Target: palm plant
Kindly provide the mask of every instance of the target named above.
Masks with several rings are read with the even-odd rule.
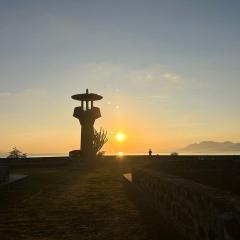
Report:
[[[107,135],[107,131],[103,131],[105,130],[101,127],[99,131],[98,132],[95,128],[94,130],[93,143],[93,150],[95,155],[101,150],[104,145],[108,140]]]

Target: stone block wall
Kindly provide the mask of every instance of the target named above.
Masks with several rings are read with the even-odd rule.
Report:
[[[159,214],[172,224],[174,224],[176,228],[186,239],[203,240],[233,240],[240,239],[240,199],[232,194],[224,192],[187,180],[168,175],[152,170],[132,169],[132,183],[143,195],[143,196],[151,206],[159,212]]]
[[[69,157],[29,157],[27,158],[21,158],[17,159],[11,158],[12,159],[7,159],[9,162],[10,168],[20,168],[37,167],[51,167],[62,166],[66,166],[71,164],[71,162],[69,159]]]
[[[0,184],[1,184],[8,181],[9,177],[9,164],[8,160],[4,159],[0,159]]]
[[[239,156],[211,156],[213,159],[208,156],[194,156],[204,160],[201,160],[190,158],[168,161],[161,160],[157,161],[152,161],[152,164],[149,164],[148,168],[166,173],[167,174],[176,176],[181,178],[190,180],[201,184],[220,189],[224,191],[229,191],[234,193],[240,196],[240,160],[235,158]],[[206,157],[206,159],[203,158]]]

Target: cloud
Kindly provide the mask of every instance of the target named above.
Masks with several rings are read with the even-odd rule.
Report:
[[[175,73],[171,72],[167,72],[167,73],[162,74],[162,77],[166,80],[168,80],[174,82],[178,82],[182,79],[181,76]]]
[[[109,61],[103,61],[101,62],[96,62],[74,65],[63,74],[57,78],[58,84],[63,91],[74,92],[76,88],[81,89],[89,88],[92,91],[97,91],[103,94],[109,92],[116,92],[117,88],[119,94],[130,94],[135,96],[140,95],[161,95],[174,94],[174,92],[178,91],[183,79],[180,75],[169,67],[158,64],[153,64],[145,66],[133,66],[121,63],[116,63]]]
[[[166,102],[168,101],[170,97],[169,96],[157,95],[149,95],[147,96],[140,96],[135,98],[138,100],[147,100],[147,99],[151,100],[151,99],[160,101],[161,102]]]
[[[150,73],[146,73],[145,78],[147,81],[151,81],[152,79],[152,75]]]
[[[10,92],[0,92],[0,98],[7,98],[12,96],[12,93]]]
[[[175,81],[182,79],[182,77],[177,73],[175,71],[169,70],[169,68],[164,65],[156,64],[144,67],[138,68],[129,66],[122,64],[115,64],[111,62],[107,62],[90,63],[83,65],[79,66],[75,66],[75,69],[71,69],[72,73],[80,70],[82,74],[99,79],[99,78],[103,77],[107,78],[107,79],[111,77],[111,80],[114,81],[114,79],[119,79],[127,81],[131,80],[135,82],[137,81],[144,82],[161,80],[165,79]]]
[[[0,92],[0,100],[4,100],[2,101],[13,99],[17,100],[27,98],[27,99],[31,98],[32,99],[41,98],[46,96],[47,92],[43,91],[44,90],[32,89],[25,89],[25,90],[10,92]]]

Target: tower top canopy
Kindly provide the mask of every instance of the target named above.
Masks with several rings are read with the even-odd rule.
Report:
[[[101,100],[103,97],[97,94],[91,93],[88,92],[88,89],[86,89],[86,93],[82,94],[77,94],[72,96],[72,99],[82,101],[94,101]]]

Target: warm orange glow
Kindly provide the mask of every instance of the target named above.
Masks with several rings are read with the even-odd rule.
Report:
[[[155,155],[160,152],[170,152],[184,147],[190,143],[200,141],[203,139],[212,139],[216,141],[223,141],[227,138],[237,142],[239,141],[239,134],[230,131],[227,124],[210,129],[203,126],[196,127],[192,122],[185,123],[186,119],[182,119],[177,122],[177,118],[173,118],[172,111],[169,113],[162,110],[157,113],[151,113],[151,111],[142,107],[142,102],[134,102],[125,95],[122,95],[123,101],[119,101],[122,107],[116,112],[114,100],[111,105],[101,106],[100,105],[103,117],[98,119],[93,127],[99,130],[101,126],[108,131],[108,142],[104,145],[103,150],[112,154],[120,152],[126,153],[143,153],[147,154],[150,147]],[[40,108],[49,113],[41,117],[41,122],[37,121],[37,116],[34,114],[30,116],[25,115],[18,121],[13,117],[4,117],[3,123],[0,127],[0,132],[4,134],[4,141],[1,142],[0,153],[8,152],[15,146],[22,151],[31,154],[38,154],[45,153],[49,154],[62,153],[65,155],[71,150],[80,148],[80,124],[69,113],[69,106],[62,102],[64,109],[58,108],[53,110],[51,105],[46,103],[42,97],[40,102],[35,103],[35,105],[29,105],[29,111],[34,111],[36,105]],[[19,102],[31,102],[32,97],[33,96],[17,97],[8,108],[12,108]],[[221,127],[222,133],[217,132]],[[213,135],[218,137],[213,139]],[[50,97],[47,102],[51,101]],[[4,100],[0,99],[0,103]],[[157,116],[160,114],[161,118]]]
[[[121,142],[122,141],[125,139],[125,135],[122,133],[117,133],[116,135],[116,139]]]
[[[121,157],[124,155],[123,152],[118,152],[118,156]]]

